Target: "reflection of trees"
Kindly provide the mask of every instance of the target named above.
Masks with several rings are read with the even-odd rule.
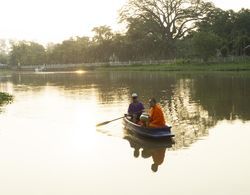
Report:
[[[216,124],[217,121],[225,119],[230,120],[237,118],[244,120],[250,120],[250,110],[248,101],[250,96],[250,78],[247,74],[242,76],[236,73],[230,74],[191,74],[160,72],[91,72],[83,74],[62,73],[54,74],[13,74],[11,78],[5,78],[0,82],[5,83],[13,82],[14,91],[40,91],[44,89],[44,86],[56,86],[68,93],[75,95],[87,94],[94,90],[99,104],[115,104],[124,105],[130,102],[130,94],[134,92],[138,93],[142,102],[147,105],[148,99],[153,96],[160,101],[166,114],[167,122],[173,125],[173,129],[176,134],[176,140],[175,149],[188,146],[202,136],[208,135],[208,128]],[[123,108],[125,113],[127,108]]]
[[[193,86],[192,97],[195,101],[199,101],[203,108],[209,112],[209,116],[213,116],[213,119],[217,121],[225,119],[228,120],[233,120],[237,118],[244,120],[250,120],[250,108],[249,104],[250,96],[250,76],[246,75],[242,76],[239,72],[238,74],[226,74],[222,76],[221,74],[217,75],[217,74],[201,76],[198,78],[194,79]]]
[[[12,102],[14,98],[13,97],[13,96],[8,93],[5,93],[11,91],[9,90],[10,86],[10,83],[2,82],[4,80],[4,76],[2,79],[0,76],[0,82],[1,80],[0,85],[0,114],[3,110],[3,106]]]
[[[172,89],[176,81],[174,77],[166,77],[166,74],[156,73],[158,74],[146,72],[106,72],[105,75],[105,80],[99,84],[98,89],[100,101],[106,101],[108,96],[114,96],[118,97],[120,101],[130,101],[130,95],[135,91],[139,96],[140,100],[146,104],[151,96],[159,99],[167,93],[170,98],[172,94]]]
[[[30,91],[34,88],[40,88],[47,85],[52,86],[58,86],[69,92],[71,91],[85,89],[94,88],[98,90],[98,96],[100,103],[108,103],[120,101],[129,101],[131,92],[137,92],[140,96],[143,102],[148,102],[148,99],[153,96],[159,99],[162,95],[167,93],[170,98],[171,96],[172,89],[175,83],[175,77],[166,77],[166,74],[157,73],[157,78],[155,73],[141,72],[104,72],[90,73],[92,72],[84,74],[65,73],[51,74],[13,74],[11,80],[15,85],[30,86]]]
[[[176,134],[176,143],[175,148],[187,147],[201,137],[209,134],[208,129],[216,124],[218,120],[239,118],[245,120],[249,120],[250,116],[250,109],[248,105],[248,100],[250,96],[250,87],[249,76],[237,77],[227,74],[223,77],[221,73],[219,76],[214,76],[206,74],[202,75],[197,75],[195,74],[189,75],[162,73],[114,73],[110,73],[114,81],[114,86],[123,82],[123,86],[129,94],[134,91],[140,94],[142,102],[147,102],[149,97],[155,96],[161,103],[163,105],[168,123],[173,124],[173,128]]]
[[[174,125],[173,128],[176,135],[176,142],[175,149],[183,147],[188,146],[200,137],[203,136],[208,135],[208,128],[214,125],[214,122],[212,117],[208,115],[208,112],[197,102],[193,101],[191,95],[193,88],[192,82],[193,83],[192,79],[184,78],[183,80],[183,75],[163,73],[151,73],[145,72],[141,73],[137,72],[130,72],[122,73],[114,72],[108,74],[110,82],[103,83],[102,87],[98,91],[103,95],[116,94],[117,90],[112,91],[112,88],[107,86],[111,85],[115,90],[115,88],[119,89],[120,83],[122,83],[123,88],[127,90],[126,94],[127,96],[127,102],[129,99],[129,95],[133,92],[137,92],[140,96],[141,101],[147,103],[149,98],[154,96],[155,98],[159,100],[164,109],[165,115],[166,113],[167,122]],[[110,83],[107,85],[105,84]]]
[[[7,95],[3,93],[0,92],[0,114],[3,110],[2,111],[2,106],[3,106],[11,102],[12,101],[12,97],[7,94]]]
[[[168,120],[170,124],[173,124],[173,128],[176,135],[176,143],[175,148],[187,147],[188,146],[202,136],[208,135],[208,128],[214,125],[215,123],[213,119],[203,107],[197,102],[193,101],[191,96],[192,88],[192,79],[181,79],[177,82],[170,101],[165,101],[164,109]]]

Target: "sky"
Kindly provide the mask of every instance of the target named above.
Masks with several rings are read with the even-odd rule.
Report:
[[[91,28],[102,25],[108,25],[117,31],[122,29],[122,25],[118,23],[118,10],[125,4],[127,0],[0,0],[0,39],[26,40],[39,42],[45,44],[52,42],[56,43],[74,36],[91,36]],[[216,6],[225,9],[233,9],[237,11],[241,8],[250,8],[250,0],[212,0]]]

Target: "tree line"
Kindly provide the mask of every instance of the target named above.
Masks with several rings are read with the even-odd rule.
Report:
[[[6,43],[2,40],[0,43],[0,63],[14,65],[58,64],[83,63],[93,63],[98,62],[144,60],[176,59],[190,59],[199,58],[205,61],[212,57],[219,56],[224,57],[250,55],[250,9],[242,9],[237,12],[230,10],[223,10],[214,6],[212,3],[202,0],[128,0],[119,13],[120,22],[127,24],[125,33],[113,32],[110,26],[101,26],[93,28],[94,36],[90,37],[85,36],[81,37],[73,37],[58,44],[49,44],[45,47],[39,43],[24,41],[12,42],[10,51],[6,51]]]

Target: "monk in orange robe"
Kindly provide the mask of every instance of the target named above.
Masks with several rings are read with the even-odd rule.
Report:
[[[164,116],[164,114],[160,105],[158,104],[157,103],[155,99],[153,97],[152,100],[151,98],[149,102],[150,106],[150,110],[149,112],[150,118],[149,123],[149,127],[155,128],[159,128],[164,127],[166,126],[166,122]]]

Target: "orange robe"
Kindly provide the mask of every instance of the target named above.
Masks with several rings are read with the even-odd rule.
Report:
[[[150,116],[149,127],[157,128],[164,127],[166,123],[165,120],[163,112],[161,106],[157,104],[158,105],[156,105],[150,109],[150,114],[149,112]]]

